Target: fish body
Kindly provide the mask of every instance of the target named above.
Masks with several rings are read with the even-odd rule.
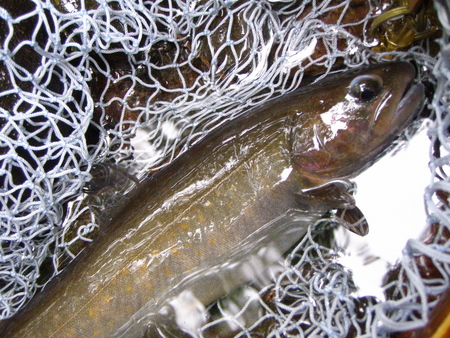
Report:
[[[415,75],[412,65],[402,62],[393,62],[338,74],[304,88],[271,100],[221,125],[159,173],[143,181],[103,233],[60,275],[47,285],[25,310],[11,319],[2,332],[10,337],[101,337],[142,335],[152,315],[157,313],[166,302],[181,292],[190,291],[201,303],[208,304],[260,272],[253,258],[271,260],[261,252],[272,246],[282,254],[305,233],[308,225],[339,204],[326,196],[322,200],[303,198],[333,180],[353,177],[365,169],[388,148],[402,130],[411,123],[414,113],[423,101],[423,89],[419,86],[410,87]]]

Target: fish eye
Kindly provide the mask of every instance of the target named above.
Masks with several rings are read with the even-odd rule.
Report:
[[[356,77],[351,83],[350,86],[350,94],[356,101],[364,103],[365,102],[369,102],[373,100],[380,92],[382,88],[383,84],[382,77],[375,75],[364,75]]]

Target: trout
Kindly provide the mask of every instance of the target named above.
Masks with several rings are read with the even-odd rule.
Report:
[[[309,225],[333,209],[353,207],[351,198],[336,181],[354,177],[371,165],[388,150],[404,129],[409,126],[425,101],[422,84],[414,84],[415,68],[407,62],[391,62],[356,69],[329,76],[322,80],[259,105],[220,125],[158,173],[142,181],[130,198],[89,247],[85,250],[20,312],[7,321],[2,333],[9,337],[83,337],[142,336],[156,315],[182,293],[204,304],[209,303],[261,273],[261,264],[284,252],[305,234]]]

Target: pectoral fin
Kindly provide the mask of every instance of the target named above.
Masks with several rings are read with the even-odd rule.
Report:
[[[340,224],[350,231],[361,236],[364,236],[368,234],[369,230],[368,224],[365,217],[359,208],[355,206],[355,201],[353,195],[355,188],[355,184],[347,180],[341,180],[337,181],[333,181],[316,188],[304,190],[296,196],[296,198],[300,206],[313,206],[323,204],[330,206],[330,210],[336,210],[335,217]]]
[[[330,209],[351,208],[355,207],[355,202],[351,193],[354,188],[354,184],[349,181],[339,180],[341,181],[333,181],[315,188],[302,190],[296,197],[299,204],[312,205],[324,204],[328,205]]]
[[[338,222],[348,230],[360,236],[366,236],[369,231],[369,227],[366,219],[364,215],[358,207],[354,206],[353,208],[349,209],[337,209],[336,216]]]

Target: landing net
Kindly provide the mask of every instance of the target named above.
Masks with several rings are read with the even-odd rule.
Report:
[[[273,336],[382,336],[394,331],[408,331],[423,325],[441,293],[448,288],[450,255],[448,248],[450,182],[447,176],[450,148],[448,133],[449,128],[450,24],[449,3],[443,0],[434,2],[442,29],[440,51],[433,38],[414,43],[403,51],[376,48],[379,41],[368,34],[373,20],[393,4],[389,1],[314,1],[126,0],[2,0],[0,4],[0,146],[1,208],[0,219],[0,318],[8,318],[19,310],[38,288],[59,271],[95,236],[98,226],[93,200],[99,205],[111,204],[123,194],[110,193],[106,202],[96,192],[110,189],[106,165],[103,185],[91,187],[88,196],[83,192],[96,164],[109,163],[120,165],[136,176],[159,170],[219,123],[246,109],[293,90],[313,76],[323,77],[339,68],[350,68],[391,59],[413,60],[419,69],[419,79],[428,82],[435,92],[431,105],[435,118],[428,131],[434,151],[430,151],[430,184],[425,192],[429,236],[424,240],[410,239],[402,253],[402,259],[385,286],[387,300],[380,302],[372,297],[356,298],[351,273],[333,260],[335,249],[315,236],[314,229],[288,257],[280,274],[261,290],[243,289],[248,297],[231,316],[220,302],[210,310],[221,315],[202,326],[193,334],[206,336],[225,321],[231,334]]]

